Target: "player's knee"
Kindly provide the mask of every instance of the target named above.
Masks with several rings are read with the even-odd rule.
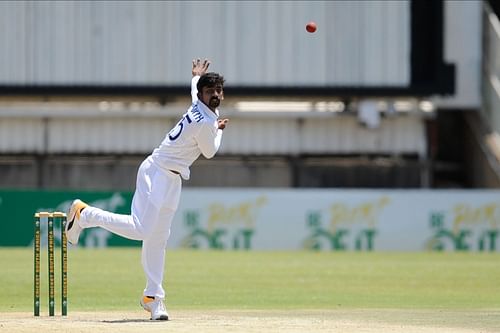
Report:
[[[137,228],[137,232],[139,233],[141,239],[145,240],[146,239],[150,238],[153,233],[153,228],[151,227],[141,225],[141,226]]]
[[[163,246],[164,243],[166,246],[166,243],[170,235],[170,228],[168,228],[161,226],[163,227],[158,227],[154,228],[148,233],[146,234],[144,239],[149,241],[150,242],[154,242],[159,247]]]

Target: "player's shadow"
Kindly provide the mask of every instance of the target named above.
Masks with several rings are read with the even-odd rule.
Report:
[[[104,320],[101,322],[111,324],[130,323],[145,323],[149,322],[154,323],[162,322],[166,322],[167,321],[160,320],[142,319],[121,319],[117,320]]]

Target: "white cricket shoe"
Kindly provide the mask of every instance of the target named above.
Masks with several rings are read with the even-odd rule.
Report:
[[[151,313],[151,320],[169,320],[169,318],[163,299],[156,297],[152,298],[154,297],[143,296],[141,299],[140,303],[143,308],[147,311]]]
[[[83,228],[79,225],[78,220],[79,222],[81,211],[89,205],[78,199],[75,199],[69,209],[67,216],[67,220],[65,232],[68,240],[70,244],[76,245],[78,242],[79,236]]]

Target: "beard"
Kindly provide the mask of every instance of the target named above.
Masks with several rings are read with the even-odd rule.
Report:
[[[220,104],[220,99],[216,98],[211,98],[209,102],[209,106],[213,108],[217,108]]]

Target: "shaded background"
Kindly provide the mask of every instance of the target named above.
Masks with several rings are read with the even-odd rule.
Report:
[[[192,179],[183,185],[190,187],[269,187],[292,188],[316,187],[339,188],[498,188],[498,86],[498,20],[486,1],[409,1],[84,1],[8,1],[0,3],[1,41],[4,47],[0,55],[0,188],[76,190],[133,190],[138,164],[155,148],[188,107],[191,59],[198,57],[212,59],[211,69],[222,72],[227,80],[226,97],[220,112],[232,120],[215,160],[200,159],[193,166]],[[312,20],[319,24],[315,34],[305,32],[305,24]]]

